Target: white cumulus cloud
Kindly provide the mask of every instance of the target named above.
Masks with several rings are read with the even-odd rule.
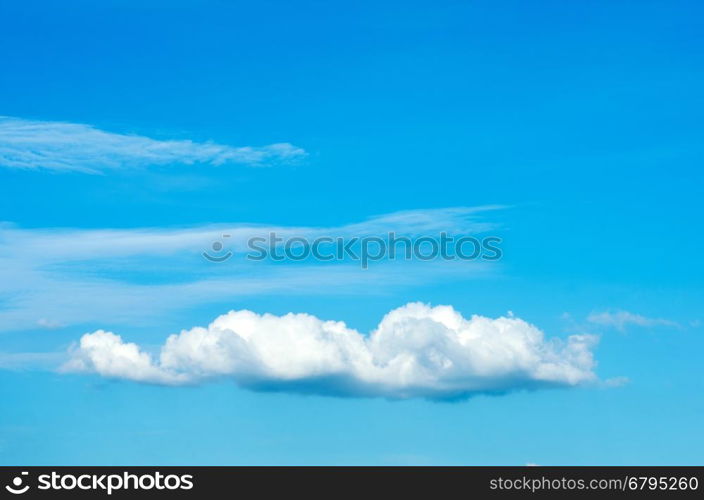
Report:
[[[102,376],[151,383],[173,385],[200,383],[210,379],[229,378],[244,387],[261,390],[274,390],[346,396],[379,396],[391,398],[421,397],[443,399],[464,397],[478,393],[499,393],[514,390],[578,385],[596,379],[592,349],[598,340],[593,335],[573,335],[565,339],[547,339],[541,330],[523,320],[513,317],[489,318],[475,315],[467,319],[450,306],[433,307],[420,303],[410,303],[386,314],[376,329],[366,336],[338,321],[325,321],[308,314],[258,314],[247,310],[233,311],[219,317],[206,327],[196,327],[168,337],[157,356],[152,356],[133,343],[126,343],[119,335],[101,330],[85,334],[71,351],[69,360],[63,367],[63,371],[96,373]]]
[[[236,147],[208,142],[195,142],[188,140],[157,140],[148,137],[107,132],[89,125],[60,122],[37,121],[0,116],[0,166],[21,169],[47,169],[57,171],[74,171],[88,173],[98,173],[111,169],[152,165],[185,164],[201,164],[219,165],[233,163],[257,166],[291,161],[305,157],[306,151],[288,143],[273,144],[261,147]]]

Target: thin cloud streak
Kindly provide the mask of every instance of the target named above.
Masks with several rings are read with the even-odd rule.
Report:
[[[424,283],[478,278],[498,271],[497,263],[458,261],[377,261],[370,269],[362,270],[357,262],[295,263],[250,262],[237,252],[245,251],[248,238],[275,232],[281,236],[301,236],[313,238],[323,235],[351,236],[380,234],[389,231],[407,235],[428,234],[445,230],[465,234],[477,234],[497,227],[482,219],[485,213],[498,207],[456,207],[441,209],[404,211],[372,217],[364,221],[333,227],[291,227],[245,224],[223,224],[177,229],[153,228],[120,229],[23,229],[0,224],[0,330],[20,330],[74,325],[97,321],[125,324],[158,321],[162,315],[206,304],[222,303],[246,296],[273,294],[355,294],[386,293],[400,286],[412,286]],[[209,263],[200,255],[225,233],[229,234],[228,243],[235,256],[224,264]]]
[[[587,321],[594,324],[606,327],[611,327],[623,332],[630,326],[634,326],[648,328],[660,326],[680,328],[678,323],[670,320],[659,318],[652,318],[626,311],[615,311],[593,312],[587,317]]]
[[[43,169],[61,172],[78,172],[90,174],[99,174],[111,170],[177,164],[201,164],[213,166],[236,164],[251,166],[264,166],[292,162],[303,159],[307,154],[304,150],[289,143],[280,143],[259,147],[237,147],[209,142],[200,143],[189,140],[158,140],[143,136],[107,132],[89,125],[60,122],[39,121],[0,116],[0,166],[15,169]]]

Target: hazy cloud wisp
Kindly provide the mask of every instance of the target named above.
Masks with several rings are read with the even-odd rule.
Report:
[[[679,327],[679,324],[670,320],[659,318],[653,318],[647,317],[626,311],[607,311],[603,312],[593,312],[586,319],[591,323],[607,327],[615,328],[620,331],[624,331],[628,326],[649,327],[664,326],[675,327]]]
[[[266,262],[254,263],[242,258],[249,238],[274,232],[283,237],[300,236],[311,238],[326,235],[351,237],[395,232],[400,235],[438,234],[441,230],[453,234],[476,234],[495,229],[497,225],[486,220],[486,212],[500,207],[455,207],[427,210],[410,210],[386,214],[334,227],[302,226],[273,226],[244,223],[197,226],[188,228],[70,229],[50,228],[23,229],[0,223],[0,293],[5,299],[0,305],[0,331],[34,328],[50,329],[79,323],[94,322],[98,325],[148,321],[158,323],[161,315],[205,303],[232,300],[237,297],[270,293],[362,293],[366,295],[394,287],[447,280],[472,279],[497,269],[497,263],[456,261],[418,262],[378,262],[373,269],[360,270],[358,263],[339,262],[276,266]],[[227,249],[239,254],[221,266],[208,262],[200,255],[224,234],[228,234]]]
[[[113,169],[138,167],[150,165],[187,164],[206,164],[210,165],[239,164],[258,166],[289,162],[303,158],[306,154],[305,150],[288,143],[281,143],[258,147],[236,147],[208,142],[194,142],[190,140],[158,140],[142,136],[107,132],[89,125],[60,122],[37,121],[0,116],[0,166],[19,169],[45,169],[57,171],[70,171],[96,174]]]

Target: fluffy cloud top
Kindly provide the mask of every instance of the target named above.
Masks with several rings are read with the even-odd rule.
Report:
[[[241,386],[262,390],[277,390],[345,396],[381,396],[391,398],[425,397],[438,399],[464,397],[476,393],[502,392],[519,389],[577,385],[595,379],[592,349],[598,339],[589,335],[572,335],[567,340],[547,339],[541,330],[523,320],[512,317],[489,318],[475,315],[467,319],[449,306],[432,307],[419,303],[410,303],[388,313],[368,337],[338,321],[325,321],[309,314],[261,315],[247,310],[233,311],[219,317],[205,328],[197,327],[169,337],[156,360],[133,343],[126,343],[116,334],[101,330],[83,335],[64,367],[65,371],[97,373],[103,376],[151,383],[174,385],[198,383],[215,378],[231,378]]]
[[[106,132],[88,125],[59,122],[34,121],[8,117],[0,117],[0,166],[12,168],[31,169],[43,168],[58,171],[75,171],[87,173],[97,173],[110,169],[148,165],[187,164],[201,163],[215,165],[234,163],[253,165],[264,165],[298,159],[306,155],[305,151],[288,143],[282,143],[259,147],[236,147],[211,143],[199,143],[188,140],[157,140],[147,137]]]

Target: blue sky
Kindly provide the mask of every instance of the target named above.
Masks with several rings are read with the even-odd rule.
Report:
[[[703,241],[702,234],[702,7],[695,2],[531,2],[360,2],[344,6],[326,2],[64,2],[61,6],[32,0],[0,8],[0,252],[0,464],[700,464],[702,460]],[[254,311],[255,337],[265,344],[278,331],[292,331],[291,348],[303,346],[313,331],[335,336],[313,319],[291,326],[284,315],[292,312],[345,323],[350,342],[368,338],[386,314],[416,301],[431,306],[449,305],[474,332],[473,314],[487,319],[486,342],[490,346],[504,326],[520,336],[533,324],[547,339],[589,335],[592,366],[555,347],[562,368],[578,369],[579,381],[561,372],[549,388],[536,370],[500,381],[492,370],[504,360],[501,348],[461,399],[444,399],[450,379],[432,371],[433,397],[425,397],[412,370],[413,387],[372,377],[366,369],[344,365],[343,372],[362,385],[352,390],[335,380],[317,381],[312,395],[299,393],[309,381],[289,366],[250,384],[238,370],[213,376],[214,359],[169,365],[156,360],[167,337],[198,326],[220,336],[210,322],[230,311]],[[376,233],[394,229],[416,234],[483,232],[503,238],[500,262],[380,262],[364,271],[349,263],[246,263],[235,243],[233,259],[220,265],[205,261],[199,254],[224,232],[254,227],[311,234]],[[390,328],[426,341],[438,339],[437,309],[402,310],[419,324]],[[89,352],[80,339],[101,330],[120,335],[123,343]],[[261,362],[280,369],[280,353]],[[149,362],[123,347],[134,342]],[[305,346],[291,358],[318,354]],[[95,362],[98,355],[108,356],[108,368]],[[228,318],[236,331],[245,319]]]

